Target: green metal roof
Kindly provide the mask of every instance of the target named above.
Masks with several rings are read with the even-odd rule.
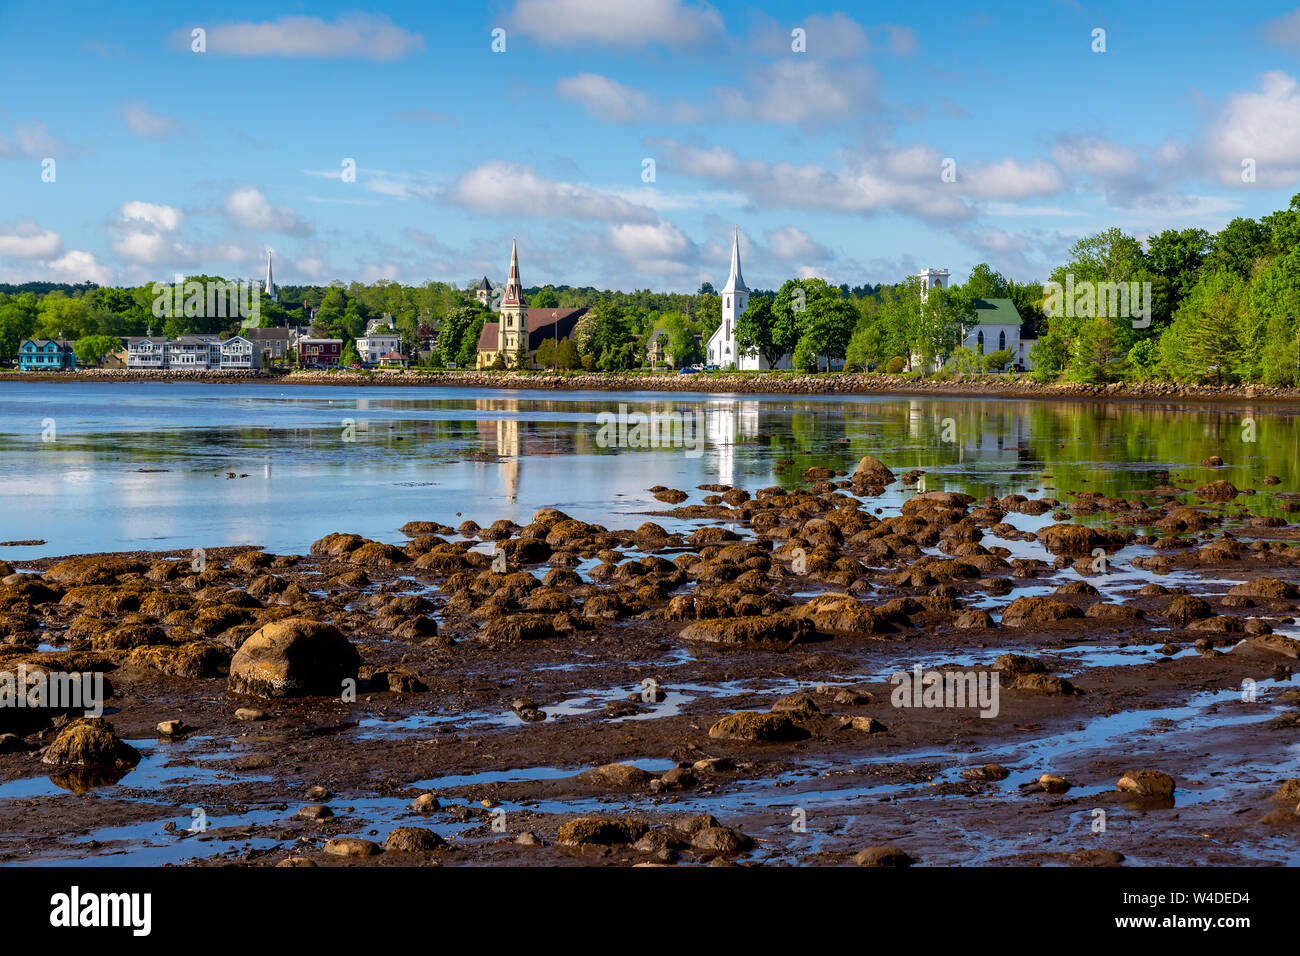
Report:
[[[977,325],[1000,325],[1017,326],[1021,325],[1022,320],[1012,300],[1008,298],[974,300],[974,305]]]

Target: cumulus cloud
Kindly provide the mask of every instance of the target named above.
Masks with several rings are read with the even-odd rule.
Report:
[[[617,123],[650,122],[694,122],[701,118],[699,111],[688,103],[678,101],[661,105],[646,93],[601,75],[584,72],[572,77],[561,78],[556,85],[557,94],[563,98],[579,102],[591,116],[606,122]]]
[[[722,35],[724,27],[721,15],[708,3],[694,3],[683,0],[638,0],[632,3],[611,4],[604,0],[517,0],[507,22],[512,30],[546,45],[573,45],[583,43],[632,47],[660,44],[693,46]]]
[[[122,219],[128,221],[139,221],[164,230],[173,231],[178,228],[183,217],[180,211],[169,205],[149,203],[141,201],[129,201],[121,206],[119,212]]]
[[[730,117],[766,123],[809,125],[855,116],[879,107],[878,76],[874,69],[866,66],[833,67],[824,62],[810,59],[787,59],[768,64],[753,71],[746,89],[720,87],[714,91],[722,110]]]
[[[314,231],[314,222],[305,219],[289,207],[278,207],[271,204],[260,190],[250,186],[231,191],[225,199],[225,212],[235,223],[247,229],[263,232],[273,232],[291,235],[311,235]]]
[[[273,56],[303,58],[358,58],[379,61],[397,60],[424,47],[423,37],[395,25],[385,16],[362,13],[343,14],[332,22],[309,16],[283,16],[274,21],[225,23],[206,28],[207,53],[246,57]],[[184,27],[172,33],[171,42],[174,47],[187,50],[191,47],[191,27]]]
[[[112,281],[113,273],[111,269],[98,262],[93,253],[82,250],[70,250],[62,256],[46,263],[47,271],[54,279],[71,283],[91,282],[100,285],[107,285]]]
[[[770,253],[779,259],[809,263],[823,262],[829,260],[833,254],[828,248],[814,241],[807,233],[795,226],[791,225],[768,231],[764,236]]]
[[[942,155],[931,147],[917,145],[850,154],[839,167],[741,158],[724,147],[696,147],[665,138],[647,141],[664,155],[664,163],[676,172],[743,191],[755,205],[868,215],[892,211],[932,221],[961,221],[977,215],[976,201],[1015,198],[1053,192],[1061,186],[1048,164],[1006,161],[960,167],[958,183],[940,182]]]
[[[178,265],[193,262],[193,256],[173,235],[180,226],[183,218],[180,211],[171,206],[140,201],[130,201],[119,207],[117,221],[110,226],[110,248],[121,258],[138,265],[153,265],[163,263]]]
[[[460,176],[445,194],[446,201],[470,210],[491,215],[504,215],[629,223],[654,224],[658,218],[651,210],[628,202],[610,193],[593,187],[554,180],[541,175],[536,169],[520,164],[494,160],[477,166]]]
[[[645,273],[657,275],[681,274],[692,268],[699,256],[697,246],[677,226],[666,220],[661,219],[650,224],[626,223],[612,226],[609,231],[609,237],[613,247]]]
[[[10,225],[0,224],[0,257],[43,260],[52,259],[58,255],[62,247],[62,240],[58,233],[41,228],[34,219],[27,218]]]
[[[158,140],[164,139],[176,132],[180,125],[172,118],[151,111],[138,101],[131,101],[123,105],[121,113],[123,121],[132,132],[141,137]]]
[[[1259,90],[1231,94],[1206,130],[1206,158],[1212,173],[1224,186],[1242,184],[1243,161],[1253,159],[1258,183],[1267,186],[1284,186],[1300,181],[1300,124],[1294,120],[1300,113],[1300,86],[1295,78],[1281,71],[1270,71],[1259,76]]]

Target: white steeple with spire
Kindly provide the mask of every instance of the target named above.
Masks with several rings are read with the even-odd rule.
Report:
[[[706,348],[706,364],[724,369],[733,368],[744,371],[767,369],[771,367],[764,356],[757,352],[742,354],[737,341],[736,323],[747,307],[751,291],[744,281],[741,266],[739,244],[739,231],[737,226],[733,234],[730,270],[726,284],[719,293],[721,300],[721,321],[718,328],[709,339]],[[776,368],[792,368],[791,357],[787,354],[778,361]]]
[[[268,246],[267,251],[267,260],[266,277],[264,289],[264,294],[273,299],[277,297],[277,290],[274,284],[272,268],[272,251]]]

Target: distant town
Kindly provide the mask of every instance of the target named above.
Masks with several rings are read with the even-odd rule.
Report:
[[[1300,340],[1295,313],[1296,263],[1300,247],[1300,194],[1287,209],[1257,220],[1235,219],[1216,236],[1199,229],[1167,230],[1142,241],[1114,229],[1078,240],[1047,282],[1017,283],[981,262],[958,284],[946,268],[926,268],[891,285],[837,286],[818,278],[790,278],[773,290],[750,287],[744,277],[739,226],[734,231],[722,287],[705,282],[696,293],[624,292],[550,285],[527,288],[522,279],[526,253],[512,242],[504,284],[482,276],[458,286],[438,281],[412,287],[390,282],[277,287],[269,251],[264,280],[237,282],[206,276],[177,276],[174,283],[123,289],[43,283],[0,286],[0,359],[23,372],[55,372],[91,368],[222,373],[284,369],[427,369],[709,372],[880,372],[942,378],[957,374],[1026,375],[1038,382],[1182,381],[1188,383],[1294,385],[1300,377]]]

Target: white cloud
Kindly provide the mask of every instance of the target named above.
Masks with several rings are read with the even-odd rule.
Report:
[[[45,264],[49,272],[56,280],[72,283],[79,283],[87,281],[100,285],[106,285],[111,282],[113,275],[112,270],[98,262],[92,252],[80,250],[70,250],[62,256]]]
[[[484,214],[636,223],[655,223],[658,217],[649,209],[634,205],[608,192],[587,186],[558,181],[542,176],[535,168],[493,159],[463,174],[446,193],[446,201]]]
[[[138,101],[131,101],[122,106],[122,118],[130,130],[141,137],[158,140],[167,138],[179,129],[179,124],[172,118],[152,112]]]
[[[1268,186],[1284,186],[1300,181],[1300,123],[1296,119],[1300,114],[1300,87],[1295,78],[1281,71],[1269,71],[1259,77],[1259,91],[1234,93],[1228,97],[1217,117],[1210,123],[1205,136],[1207,159],[1213,173],[1223,185],[1242,185],[1243,160],[1254,160],[1258,184]]]
[[[764,235],[771,254],[780,259],[809,263],[823,262],[831,258],[832,253],[828,248],[816,242],[805,232],[797,227],[791,225],[769,231]]]
[[[822,210],[865,215],[893,211],[932,221],[968,220],[978,213],[974,201],[1007,198],[1053,192],[1060,184],[1046,164],[1023,164],[1010,160],[959,168],[957,183],[942,183],[940,177],[942,155],[937,150],[921,144],[875,152],[849,153],[840,168],[741,158],[723,147],[692,147],[669,139],[652,139],[647,142],[664,156],[662,165],[677,172],[743,191],[756,206]]]
[[[228,23],[207,27],[207,53],[246,57],[271,56],[314,58],[360,58],[378,61],[396,60],[424,47],[423,37],[394,25],[386,16],[357,13],[342,14],[334,23],[308,16],[282,16],[277,21]],[[191,26],[174,31],[171,38],[173,46],[187,51],[191,44]]]
[[[692,3],[685,0],[637,0],[633,2],[612,4],[605,0],[518,0],[507,21],[513,31],[531,37],[544,45],[569,45],[583,43],[635,47],[653,44],[695,45],[722,35],[724,27],[721,15],[708,3]]]
[[[619,251],[641,271],[650,274],[678,274],[695,267],[698,254],[697,246],[671,222],[661,219],[651,224],[628,223],[612,226],[609,231],[609,237],[613,247]]]
[[[579,102],[595,118],[614,123],[655,122],[696,122],[702,117],[698,109],[680,100],[665,105],[657,103],[648,94],[604,76],[584,72],[572,77],[561,78],[556,85],[556,91],[561,97]]]
[[[225,211],[234,222],[247,229],[263,232],[274,232],[292,235],[311,235],[314,231],[314,222],[304,219],[295,211],[287,207],[278,207],[271,205],[261,191],[251,186],[234,190],[226,197]]]
[[[0,157],[12,157],[34,159],[65,156],[69,154],[69,149],[63,141],[51,135],[44,122],[30,122],[14,126],[11,137],[0,135]]]
[[[878,108],[878,78],[874,69],[865,66],[833,67],[824,62],[810,59],[784,59],[764,66],[750,74],[748,89],[718,88],[714,91],[724,112],[735,118],[767,123],[810,125],[859,115],[864,111]]]
[[[749,50],[763,55],[777,57],[790,55],[793,41],[792,30],[797,27],[805,31],[806,55],[813,58],[852,59],[864,55],[870,48],[867,30],[846,14],[837,12],[827,16],[815,14],[785,23],[762,13],[755,14],[756,23],[746,45]]]
[[[165,204],[157,204],[140,201],[130,201],[123,204],[119,211],[122,219],[128,221],[133,220],[143,222],[160,229],[172,232],[178,228],[183,217],[181,213],[173,207]]]
[[[0,225],[0,257],[49,260],[58,255],[62,247],[62,240],[58,233],[41,228],[35,220],[28,218],[11,225]]]

